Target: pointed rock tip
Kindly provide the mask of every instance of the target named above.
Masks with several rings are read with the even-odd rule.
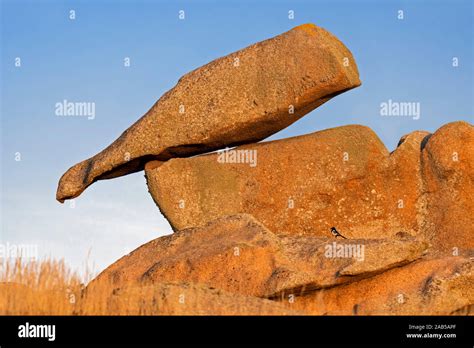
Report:
[[[295,27],[294,30],[302,30],[312,35],[315,35],[315,31],[317,27],[315,24],[311,23],[306,23]]]

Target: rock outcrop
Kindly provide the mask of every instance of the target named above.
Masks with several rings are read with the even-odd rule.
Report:
[[[269,297],[329,287],[384,272],[388,269],[409,263],[423,256],[428,247],[427,243],[410,238],[398,238],[391,240],[348,240],[329,238],[286,236],[279,236],[271,232],[251,216],[243,215],[223,217],[201,228],[183,230],[172,235],[158,238],[144,245],[118,261],[101,273],[90,286],[104,282],[120,287],[136,284],[153,284],[159,282],[192,282],[248,296]]]
[[[223,290],[228,294],[273,300],[294,312],[317,315],[357,315],[470,314],[474,303],[473,246],[472,202],[473,188],[473,127],[465,122],[456,122],[444,126],[433,134],[417,131],[402,137],[396,150],[390,154],[370,128],[359,126],[346,126],[288,139],[238,147],[229,151],[256,154],[253,161],[232,161],[228,151],[190,158],[148,162],[145,169],[150,192],[162,211],[179,231],[147,243],[110,266],[95,279],[89,287],[110,283],[117,288],[151,287],[164,282],[186,282]],[[337,225],[345,239],[330,235],[330,225]]]
[[[164,94],[148,112],[108,147],[96,155],[70,168],[60,179],[56,197],[60,202],[78,196],[95,181],[124,175],[145,169],[144,165],[152,159],[165,160],[175,157],[185,157],[240,144],[257,142],[282,129],[338,94],[360,85],[357,67],[350,51],[335,37],[327,31],[312,24],[305,24],[268,40],[263,41],[213,61],[183,76],[174,88]]]

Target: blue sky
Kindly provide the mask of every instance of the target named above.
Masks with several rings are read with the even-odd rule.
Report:
[[[473,1],[309,1],[235,1],[2,1],[1,5],[1,137],[2,150],[1,173],[1,242],[38,244],[40,255],[64,258],[75,268],[82,267],[86,256],[98,271],[146,241],[171,232],[169,225],[159,212],[148,193],[142,173],[96,183],[75,200],[75,206],[56,203],[55,196],[58,179],[67,168],[104,148],[150,108],[158,98],[175,84],[181,75],[210,61],[256,42],[279,34],[297,25],[310,22],[323,27],[337,36],[352,51],[359,68],[362,86],[337,97],[269,139],[279,139],[348,124],[363,124],[371,127],[392,151],[401,136],[414,130],[423,129],[433,132],[443,124],[457,120],[473,121]],[[92,120],[82,117],[59,117],[55,115],[55,104],[64,100],[96,103],[96,117]],[[421,103],[421,117],[417,120],[407,117],[384,117],[380,115],[380,104],[389,100]],[[130,57],[131,67],[124,67],[124,57]],[[178,19],[179,10],[185,10],[185,20]],[[21,67],[14,66],[16,57],[21,58]],[[75,10],[76,19],[69,19],[70,10]],[[295,19],[288,19],[289,10],[294,10]],[[457,57],[459,65],[453,68],[453,57]],[[403,11],[404,19],[398,19],[399,10]],[[19,152],[21,161],[14,160]]]

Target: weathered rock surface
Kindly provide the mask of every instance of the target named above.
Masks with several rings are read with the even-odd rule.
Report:
[[[425,216],[423,228],[432,241],[433,245],[440,251],[455,254],[460,250],[474,249],[474,127],[466,122],[455,122],[444,125],[429,138],[422,152],[422,166],[425,196],[424,205],[424,212]]]
[[[330,228],[335,225],[347,238],[387,238],[403,230],[414,236],[420,234],[419,227],[421,220],[419,202],[422,191],[420,168],[420,153],[421,143],[429,133],[415,132],[404,137],[396,150],[391,155],[374,132],[367,127],[354,125],[335,128],[293,138],[243,146],[224,152],[184,159],[173,159],[166,162],[150,162],[145,169],[149,191],[162,212],[176,230],[203,225],[219,216],[243,213],[249,213],[271,230],[279,233],[330,236]],[[244,161],[246,153],[254,155],[255,163],[232,163],[230,154],[241,154]]]
[[[70,168],[60,179],[56,197],[60,202],[76,197],[95,181],[119,176],[142,170],[147,161],[190,156],[230,146],[259,141],[280,130],[338,94],[360,85],[356,64],[350,52],[338,39],[323,29],[311,24],[305,24],[268,40],[263,41],[218,59],[183,76],[176,86],[162,96],[148,112],[102,152]]]
[[[153,240],[120,259],[100,274],[89,287],[93,287],[105,282],[119,288],[139,284],[153,284],[163,282],[191,282],[221,289],[230,292],[249,296],[272,297],[329,287],[375,275],[389,269],[409,263],[423,256],[428,247],[427,243],[408,237],[398,237],[392,240],[351,240],[298,236],[279,236],[271,232],[249,215],[242,215],[224,217],[212,222],[205,227],[185,230]]]
[[[157,283],[146,286],[125,287],[113,292],[107,304],[109,312],[119,315],[301,315],[305,312],[292,310],[277,302],[264,299],[233,294],[217,289],[209,288],[201,285],[181,283],[177,284],[171,283]]]
[[[290,308],[305,311],[309,314],[321,315],[441,315],[458,314],[474,304],[474,284],[473,261],[466,257],[458,256],[433,259],[419,260],[405,266],[391,269],[377,276],[326,289],[316,291],[302,296],[296,296],[290,303],[287,298],[281,297],[279,300]]]

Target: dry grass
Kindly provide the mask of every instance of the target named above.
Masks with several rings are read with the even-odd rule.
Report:
[[[86,270],[82,276],[68,268],[63,260],[57,261],[48,259],[40,261],[31,261],[27,262],[21,259],[5,259],[0,262],[0,315],[112,315],[117,314],[116,304],[112,310],[109,305],[109,300],[113,290],[112,286],[103,286],[95,288],[93,294],[89,291],[85,292],[85,285],[92,279],[92,274]]]

